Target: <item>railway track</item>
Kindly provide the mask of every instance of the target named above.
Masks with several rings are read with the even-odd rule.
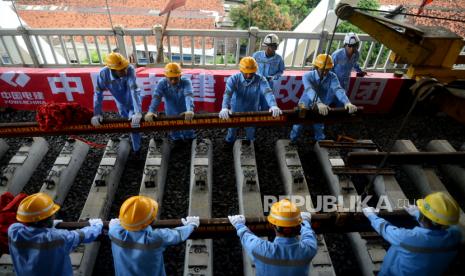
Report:
[[[47,168],[41,181],[40,191],[50,194],[65,209],[72,200],[66,200],[76,181],[89,158],[98,166],[92,169],[94,173],[90,188],[79,190],[79,196],[85,203],[79,209],[79,215],[73,214],[72,218],[83,220],[95,217],[109,219],[117,214],[122,199],[138,193],[151,196],[161,204],[159,216],[163,218],[179,218],[188,214],[208,218],[231,213],[241,213],[249,217],[262,216],[271,198],[280,195],[307,199],[300,209],[308,211],[318,206],[321,193],[312,182],[312,173],[324,178],[329,194],[343,199],[340,207],[350,207],[351,199],[364,191],[358,187],[371,181],[374,174],[379,173],[370,192],[375,198],[384,198],[396,209],[412,200],[410,191],[404,191],[395,177],[399,170],[410,178],[417,195],[423,196],[434,191],[450,191],[454,197],[459,198],[465,196],[465,152],[461,149],[455,149],[445,140],[431,140],[426,147],[427,155],[418,152],[413,142],[406,140],[397,140],[393,149],[398,153],[391,160],[394,165],[377,171],[372,166],[383,151],[371,140],[361,140],[354,143],[323,141],[314,145],[312,149],[319,164],[308,169],[307,161],[299,156],[299,148],[282,139],[274,142],[274,153],[268,152],[265,160],[259,145],[238,139],[232,148],[219,147],[216,151],[212,140],[200,138],[193,140],[191,144],[173,145],[165,139],[146,140],[146,155],[140,160],[134,160],[127,137],[108,139],[105,148],[89,156],[89,145],[77,140],[70,139],[62,143],[48,143],[45,139],[37,137],[24,140],[23,145],[16,150],[8,147],[9,139],[0,139],[0,157],[5,165],[2,172],[0,189],[16,194],[34,184],[30,183],[31,177],[40,169]],[[183,256],[175,259],[176,267],[172,274],[197,275],[213,275],[220,265],[236,267],[232,274],[254,275],[254,267],[246,255],[226,256],[240,250],[239,240],[226,241],[207,239],[196,239],[186,241],[185,248],[170,249],[167,253]],[[349,243],[356,264],[362,275],[377,275],[388,245],[375,232],[347,232],[343,238]],[[109,253],[109,247],[96,242],[78,248],[71,256],[73,267],[76,275],[90,275],[102,270],[101,256]],[[312,262],[311,275],[336,275],[338,261],[334,260],[326,234],[318,234],[318,253]],[[0,257],[0,275],[10,275],[14,274],[9,255]],[[131,178],[130,190],[124,172],[130,166],[140,174],[137,178]],[[53,164],[42,164],[48,150],[57,153]],[[215,155],[229,155],[229,164],[215,164]],[[260,181],[263,170],[274,175],[273,181]],[[216,169],[230,170],[223,179],[215,179]],[[453,156],[450,162],[435,162],[437,156]],[[232,251],[216,254],[227,247],[234,243]],[[177,187],[173,187],[171,178],[177,176],[179,180]],[[465,217],[462,213],[460,227],[465,230]],[[224,201],[223,210],[219,210],[214,205]],[[176,166],[169,162],[171,158],[180,163]],[[177,211],[165,215],[175,205]],[[443,182],[444,177],[450,187]]]

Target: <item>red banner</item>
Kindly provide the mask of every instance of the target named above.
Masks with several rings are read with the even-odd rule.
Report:
[[[83,106],[93,109],[93,93],[99,68],[73,68],[51,69],[29,68],[8,68],[2,67],[0,71],[0,106],[23,110],[34,110],[44,102],[78,102]],[[362,78],[355,77],[355,72],[351,78],[348,96],[352,103],[365,107],[366,112],[384,113],[390,110],[398,94],[404,80],[400,78],[396,78],[390,73],[370,73]],[[221,109],[222,99],[226,80],[229,76],[238,72],[237,70],[220,70],[186,69],[182,74],[192,80],[196,111],[217,112]],[[298,101],[303,90],[303,85],[301,79],[305,71],[286,71],[279,81],[275,82],[275,93],[280,109],[292,109]],[[138,68],[136,71],[138,84],[142,90],[143,100],[143,110],[146,111],[151,100],[151,94],[160,80],[164,77],[162,68]],[[116,111],[116,106],[110,93],[105,91],[103,109],[107,111]]]

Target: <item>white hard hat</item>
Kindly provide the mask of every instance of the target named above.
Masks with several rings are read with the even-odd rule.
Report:
[[[279,39],[277,35],[275,34],[268,34],[264,39],[262,45],[264,46],[268,46],[274,44],[279,44]]]
[[[353,45],[359,43],[360,41],[360,40],[356,33],[350,32],[346,34],[344,40],[344,44],[349,45]]]

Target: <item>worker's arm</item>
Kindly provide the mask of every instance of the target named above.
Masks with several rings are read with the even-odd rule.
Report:
[[[138,86],[136,80],[136,75],[135,70],[132,66],[128,66],[128,86],[129,86],[133,104],[134,113],[140,113],[142,112],[141,105],[141,90]]]
[[[379,234],[387,241],[392,245],[400,245],[401,241],[407,237],[412,234],[411,230],[397,227],[393,225],[384,219],[379,217],[375,214],[370,214],[368,217],[374,230]]]
[[[183,93],[184,92],[185,99],[186,111],[193,111],[194,109],[194,101],[192,85],[191,80],[187,79],[186,80]]]
[[[335,95],[339,102],[340,102],[345,105],[345,104],[350,103],[350,102],[346,94],[346,92],[341,86],[339,81],[335,75],[336,74],[334,74],[330,81],[330,87],[331,91],[334,91]]]
[[[268,81],[263,77],[262,77],[259,82],[259,86],[260,92],[264,95],[266,100],[269,107],[277,106],[276,100],[272,90],[269,85]]]
[[[250,229],[244,224],[239,224],[235,226],[235,227],[237,231],[237,235],[239,236],[242,245],[250,257],[253,259],[253,252],[265,252],[268,241],[262,239],[258,237],[250,231]]]
[[[188,238],[194,230],[195,226],[190,224],[189,225],[173,228],[175,229],[156,229],[157,234],[162,238],[163,244],[164,246],[175,245],[180,243],[188,239]]]
[[[102,221],[98,219],[94,220],[89,220],[90,226],[85,227],[80,229],[71,231],[63,230],[56,230],[63,236],[67,250],[70,252],[82,243],[89,243],[94,241],[100,235],[102,231],[103,225]]]
[[[311,227],[311,224],[307,221],[304,220],[301,226],[301,245],[303,245],[311,251],[311,255],[315,255],[317,252],[318,247],[315,233]]]
[[[149,112],[155,113],[155,111],[156,113],[161,102],[162,98],[164,94],[165,85],[165,82],[160,81],[152,94],[152,98],[151,103],[149,107]]]
[[[237,81],[237,78],[234,77],[234,75],[228,78],[226,82],[226,86],[225,91],[223,96],[222,107],[224,109],[229,109],[231,105],[231,100],[233,92],[234,94],[235,88],[235,81]]]
[[[94,90],[93,101],[93,107],[94,115],[101,115],[102,111],[103,93],[103,91],[107,89],[106,88],[104,84],[104,78],[103,80],[104,75],[102,71],[100,71],[97,77],[97,82],[96,86]]]

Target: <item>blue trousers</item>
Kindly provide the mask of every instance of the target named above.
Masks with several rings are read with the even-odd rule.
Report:
[[[236,136],[237,128],[229,128],[226,136],[225,141],[229,143],[234,143],[236,139]],[[246,135],[247,140],[254,141],[255,139],[255,128],[253,127],[245,127]]]
[[[194,130],[183,130],[181,131],[173,131],[169,133],[169,139],[173,141],[179,140],[194,139],[196,136]]]
[[[317,141],[323,140],[325,139],[324,128],[324,124],[314,124],[313,127],[314,135],[314,139]],[[290,140],[295,143],[304,128],[304,125],[294,125],[292,128],[290,135]]]

